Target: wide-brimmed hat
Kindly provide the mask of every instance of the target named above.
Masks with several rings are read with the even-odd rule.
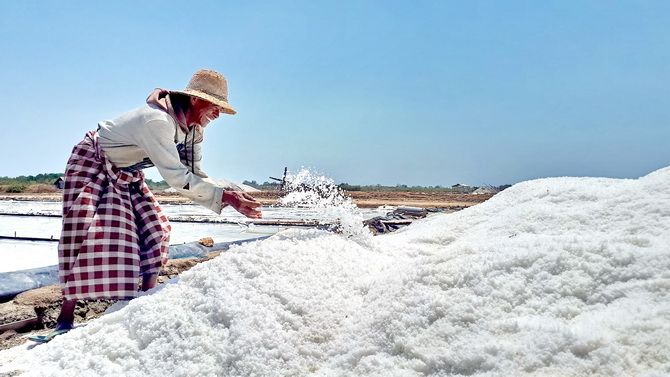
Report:
[[[202,99],[212,103],[222,108],[224,113],[231,114],[237,113],[228,102],[228,96],[227,81],[223,75],[213,70],[202,69],[196,72],[192,77],[186,89],[182,90],[171,90],[171,92],[184,94]]]

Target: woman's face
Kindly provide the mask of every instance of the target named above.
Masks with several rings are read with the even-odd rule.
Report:
[[[190,114],[189,125],[194,123],[203,127],[207,126],[211,121],[218,118],[221,112],[220,107],[209,102],[195,97],[191,97],[191,109]]]

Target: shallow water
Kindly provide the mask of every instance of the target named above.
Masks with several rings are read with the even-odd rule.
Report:
[[[172,222],[171,244],[178,244],[196,241],[203,237],[211,237],[216,242],[225,242],[255,238],[264,235],[271,235],[289,227],[286,226],[265,226],[244,224],[248,220],[230,207],[224,208],[220,216],[199,205],[179,204],[166,204],[161,206],[168,216],[195,216],[206,219],[215,219],[239,222],[239,224]],[[36,242],[9,240],[0,240],[0,273],[57,264],[57,242]],[[0,216],[0,236],[46,238],[58,239],[61,231],[61,217],[23,216]],[[336,217],[331,213],[320,209],[285,207],[263,207],[264,219],[289,220],[314,220],[326,222],[331,221]],[[57,215],[61,213],[61,202],[20,201],[0,201],[0,213],[19,213],[28,214],[41,213]],[[385,214],[389,209],[362,209],[361,213],[368,218]]]

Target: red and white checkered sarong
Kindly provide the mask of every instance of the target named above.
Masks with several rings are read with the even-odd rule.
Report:
[[[128,172],[120,170],[108,160],[99,145],[97,132],[91,130],[81,142],[74,147],[66,168],[63,204],[63,224],[59,247],[59,277],[65,299],[132,298],[136,295],[140,275],[157,273],[166,261],[171,227],[145,182],[142,171]]]

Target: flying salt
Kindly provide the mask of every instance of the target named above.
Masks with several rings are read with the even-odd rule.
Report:
[[[336,222],[335,228],[346,236],[368,245],[372,235],[363,224],[363,217],[350,197],[346,196],[331,178],[316,174],[309,170],[304,168],[294,174],[290,173],[286,176],[285,195],[280,198],[278,206],[299,207],[306,207],[319,213],[316,217],[324,224]]]

